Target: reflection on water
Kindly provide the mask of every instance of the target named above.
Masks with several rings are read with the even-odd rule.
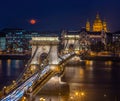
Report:
[[[22,71],[24,67],[24,61],[22,60],[13,60],[7,59],[9,60],[0,60],[0,88],[2,88],[2,87],[7,85],[11,83],[12,81],[13,80],[14,80],[19,76]]]
[[[85,63],[87,66],[92,65],[93,65],[93,61],[86,60]]]
[[[11,75],[11,71],[10,66],[11,68],[11,60],[7,60],[7,76],[10,76]]]
[[[106,60],[105,65],[111,66],[112,65],[112,61],[107,61]]]
[[[39,101],[41,97],[45,99],[45,101],[120,101],[120,63],[108,61],[80,61],[82,62],[78,65],[72,65],[66,66],[64,74],[62,77],[53,77],[42,89],[39,94],[35,97],[36,101]],[[4,85],[10,84],[12,80],[17,78],[24,69],[25,62],[22,60],[1,60],[0,63],[0,86],[2,89],[3,85]]]
[[[67,82],[69,85],[70,91],[69,96],[69,100],[72,101],[120,101],[120,82],[120,67],[119,63],[114,63],[110,61],[105,61],[107,62],[101,61],[84,61],[85,63],[85,65],[76,66],[72,66],[66,67],[65,75],[63,76],[62,80],[63,82]]]

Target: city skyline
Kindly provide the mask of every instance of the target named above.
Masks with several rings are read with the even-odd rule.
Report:
[[[75,1],[71,0],[67,1],[69,0],[64,1],[62,0],[55,1],[55,0],[50,1],[48,0],[41,1],[37,0],[34,1],[30,0],[22,1],[24,0],[19,1],[13,0],[12,1],[6,0],[2,0],[0,5],[1,9],[0,10],[1,14],[0,19],[0,29],[8,27],[12,27],[21,28],[28,30],[35,30],[39,31],[52,30],[60,30],[65,29],[74,30],[78,30],[85,26],[87,19],[89,19],[89,20],[92,24],[94,20],[98,11],[99,14],[101,19],[105,19],[107,23],[108,27],[108,30],[112,31],[110,32],[119,31],[120,29],[120,27],[119,22],[120,24],[119,17],[120,17],[119,10],[120,9],[119,5],[120,1],[118,0],[114,1],[110,0],[103,1],[105,0],[98,1],[94,0],[83,0],[85,1],[77,0]],[[35,18],[36,22],[35,24],[30,24],[30,20]]]

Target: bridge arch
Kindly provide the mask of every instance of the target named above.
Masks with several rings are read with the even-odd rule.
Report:
[[[78,51],[79,49],[79,35],[63,35],[63,40],[62,40],[64,45],[64,49],[63,52],[66,53],[67,53],[72,50],[73,51]]]
[[[90,39],[88,33],[85,31],[68,31],[70,32],[66,31],[63,31],[62,34],[62,42],[64,45],[63,53],[64,52],[65,53],[67,53],[71,50],[70,46],[71,48],[71,44],[73,44],[73,50],[74,52],[78,52],[79,54],[79,52],[84,50],[88,50],[90,46]]]
[[[43,60],[47,58],[48,56],[48,54],[44,52],[45,53],[43,53],[39,56],[40,60]]]
[[[57,46],[59,43],[58,37],[33,37],[31,42],[30,42],[32,46],[32,55],[33,55],[35,51],[35,55],[32,60],[31,64],[39,64],[44,61],[41,59],[40,61],[40,56],[42,58],[43,56],[44,58],[45,54],[48,59],[48,63],[51,64],[57,64],[58,62],[58,48],[57,50],[58,47]]]
[[[50,54],[43,52],[44,53],[40,54],[39,59],[39,63],[40,65],[43,61],[47,63],[48,61],[48,55]]]

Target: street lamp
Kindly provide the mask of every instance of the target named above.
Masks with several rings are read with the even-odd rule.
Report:
[[[27,98],[24,96],[21,101],[27,101]]]
[[[79,94],[79,92],[75,92],[75,95],[78,96]]]
[[[85,93],[83,92],[81,92],[81,96],[85,96]]]
[[[81,91],[76,91],[75,93],[75,97],[73,98],[76,98],[75,101],[80,101],[78,100],[82,101],[84,100],[83,97],[85,96],[85,92]],[[71,96],[70,99],[72,100]]]
[[[42,101],[45,101],[45,98],[42,97],[38,100]]]

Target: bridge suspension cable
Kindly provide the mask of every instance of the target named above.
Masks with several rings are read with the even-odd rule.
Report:
[[[68,40],[69,41],[67,38],[67,43],[65,45],[64,49],[66,49],[68,44]]]
[[[18,83],[22,77],[23,75],[27,70],[30,66],[30,64],[34,57],[38,49],[38,45],[37,45],[35,50],[32,56],[28,61],[28,62],[25,66],[25,68],[18,78],[17,77],[16,83]]]

